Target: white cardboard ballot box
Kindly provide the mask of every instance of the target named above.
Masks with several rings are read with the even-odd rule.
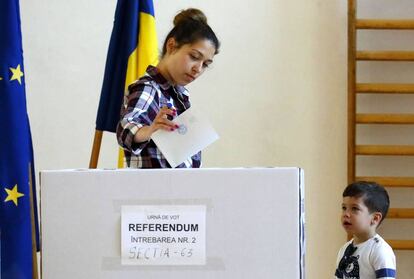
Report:
[[[240,168],[229,169],[78,170],[42,171],[40,188],[42,253],[41,260],[43,279],[113,279],[117,278],[130,279],[135,278],[158,279],[223,278],[304,279],[304,198],[303,171],[298,168]]]

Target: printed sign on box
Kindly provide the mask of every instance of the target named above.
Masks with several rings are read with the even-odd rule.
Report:
[[[204,265],[206,261],[205,241],[206,221],[206,206],[181,206],[149,205],[147,206],[122,206],[121,229],[121,243],[122,265]]]

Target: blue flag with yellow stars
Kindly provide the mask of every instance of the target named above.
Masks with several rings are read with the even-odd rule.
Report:
[[[0,239],[1,243],[0,252],[1,258],[0,279],[28,279],[33,277],[33,245],[36,240],[32,233],[38,230],[32,230],[31,197],[36,198],[30,192],[30,186],[29,181],[34,181],[30,176],[33,171],[33,155],[31,137],[26,105],[22,42],[19,4],[19,0],[0,0],[0,7]],[[36,208],[35,200],[32,207]]]

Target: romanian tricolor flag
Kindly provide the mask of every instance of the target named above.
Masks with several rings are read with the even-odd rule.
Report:
[[[36,256],[36,235],[35,231],[36,209],[35,193],[32,143],[26,105],[25,86],[25,73],[23,63],[22,39],[20,21],[19,0],[0,0],[0,7],[0,243],[0,279],[11,279],[36,278],[37,264],[35,260]]]
[[[116,127],[119,120],[121,107],[124,95],[127,90],[128,86],[144,74],[148,65],[156,65],[158,62],[158,47],[153,4],[152,0],[118,0],[115,15],[114,25],[109,46],[103,83],[97,115],[95,139],[98,132],[102,134],[102,131],[116,132]],[[123,167],[123,151],[119,149],[118,167]],[[93,162],[93,154],[99,153],[99,147],[95,147],[95,140],[92,153],[91,162]]]
[[[123,98],[128,86],[144,74],[148,65],[156,65],[158,62],[158,48],[153,4],[152,0],[118,0],[115,15],[115,19],[108,52],[104,77],[97,117],[96,122],[96,130],[103,131],[115,132],[120,116],[121,106],[123,102]]]

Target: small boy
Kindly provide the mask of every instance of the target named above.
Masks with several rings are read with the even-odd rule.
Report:
[[[346,279],[373,279],[375,278],[388,279],[396,277],[396,263],[395,256],[391,247],[385,242],[383,238],[376,233],[376,230],[386,216],[389,206],[389,197],[385,189],[377,183],[360,181],[353,183],[346,187],[343,193],[342,214],[341,218],[342,224],[346,232],[354,237],[340,249],[337,259],[337,268],[335,274],[335,278]]]

